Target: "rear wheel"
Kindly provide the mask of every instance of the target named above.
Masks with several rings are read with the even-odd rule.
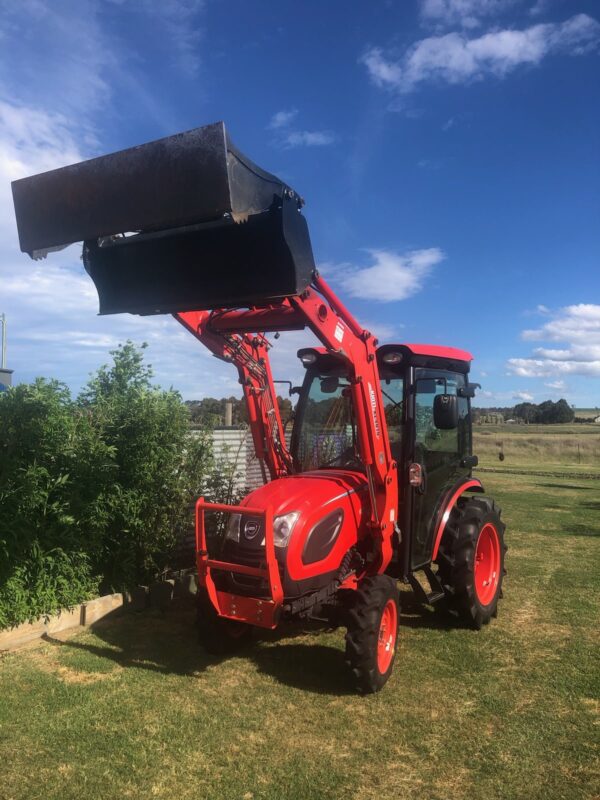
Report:
[[[199,594],[197,606],[197,629],[199,642],[209,653],[217,655],[225,655],[235,653],[250,643],[253,636],[253,627],[247,624],[219,617],[211,602],[206,594]]]
[[[438,557],[439,577],[452,607],[463,619],[479,629],[497,615],[497,605],[502,596],[502,584],[505,573],[504,558],[507,548],[504,542],[505,527],[500,518],[500,510],[490,498],[463,497],[459,499],[450,516],[440,547]]]
[[[351,599],[347,622],[346,647],[346,657],[356,680],[357,689],[363,693],[372,693],[378,691],[384,686],[391,674],[395,657],[399,616],[399,594],[395,580],[388,576],[379,575],[365,578]]]

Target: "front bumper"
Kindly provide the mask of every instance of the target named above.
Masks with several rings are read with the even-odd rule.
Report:
[[[233,620],[271,629],[276,627],[280,619],[283,602],[283,591],[278,564],[275,554],[273,532],[273,508],[262,509],[205,502],[203,498],[199,498],[196,504],[196,558],[200,585],[204,587],[215,609],[220,616]],[[204,518],[207,511],[212,512],[237,513],[261,517],[264,521],[265,538],[264,555],[265,568],[261,568],[210,558],[208,553]],[[252,597],[223,591],[216,587],[212,570],[222,571],[264,580],[268,587],[268,596]]]

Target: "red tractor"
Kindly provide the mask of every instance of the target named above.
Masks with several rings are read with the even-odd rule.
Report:
[[[472,453],[470,402],[476,386],[468,381],[471,354],[456,348],[419,344],[380,344],[352,315],[316,270],[300,196],[282,181],[257,167],[231,144],[222,122],[135,148],[12,183],[22,251],[36,257],[71,242],[84,240],[83,261],[99,292],[101,313],[170,313],[219,359],[232,363],[238,370],[257,458],[264,467],[265,482],[235,507],[209,503],[200,498],[196,505],[196,554],[200,588],[198,621],[201,640],[209,650],[229,651],[241,645],[256,628],[274,629],[284,621],[318,619],[347,627],[346,654],[360,692],[381,690],[393,669],[399,619],[398,581],[409,583],[422,604],[449,603],[455,615],[478,629],[497,614],[504,572],[504,529],[499,510],[471,473],[478,460]],[[305,371],[289,440],[282,425],[269,360],[269,334],[309,328],[322,345],[297,352]],[[207,525],[207,515],[226,515],[222,526]]]

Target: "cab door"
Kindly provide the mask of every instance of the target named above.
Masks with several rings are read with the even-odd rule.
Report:
[[[415,368],[414,373],[414,442],[413,461],[421,465],[422,481],[420,486],[412,488],[412,529],[411,568],[415,569],[430,562],[433,543],[434,525],[441,502],[448,490],[454,486],[459,478],[469,473],[469,469],[461,464],[464,455],[471,447],[464,437],[468,435],[468,400],[458,395],[459,424],[456,428],[443,430],[435,427],[433,407],[435,396],[441,394],[456,395],[465,385],[465,376],[459,373],[421,368]]]

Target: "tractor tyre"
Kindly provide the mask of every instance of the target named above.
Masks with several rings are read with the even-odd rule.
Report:
[[[399,617],[399,593],[395,580],[385,574],[364,578],[350,600],[347,612],[346,659],[352,671],[358,691],[364,694],[377,692],[384,686],[391,674],[395,657]]]
[[[209,653],[215,655],[231,655],[249,645],[253,637],[253,626],[220,617],[205,593],[199,593],[197,605],[197,617],[196,624],[199,643]]]
[[[444,589],[450,609],[474,628],[479,629],[497,615],[498,602],[502,597],[502,584],[505,573],[504,561],[507,548],[504,542],[505,527],[500,518],[501,511],[489,497],[461,497],[452,511],[443,536],[438,555],[438,576]]]

